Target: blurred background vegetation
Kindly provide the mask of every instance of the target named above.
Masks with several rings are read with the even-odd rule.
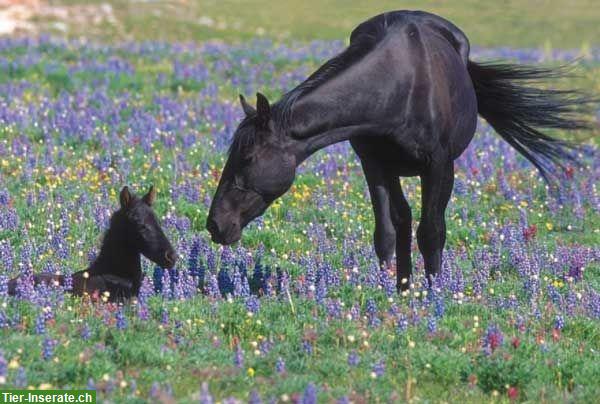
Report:
[[[0,0],[0,24],[1,32],[48,33],[70,37],[83,37],[109,41],[135,40],[194,41],[221,39],[228,41],[241,41],[258,36],[287,40],[346,39],[352,28],[365,19],[384,11],[403,9],[418,9],[435,13],[449,19],[464,30],[475,46],[491,46],[575,48],[594,46],[600,44],[600,4],[598,0],[444,0],[362,1],[340,0],[174,0],[170,1],[148,0],[111,0],[105,1],[83,0]],[[12,25],[5,20],[16,13],[23,23],[10,32]]]

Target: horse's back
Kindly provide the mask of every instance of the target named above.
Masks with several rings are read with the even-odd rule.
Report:
[[[405,27],[410,24],[414,24],[420,28],[427,28],[444,37],[460,56],[466,66],[468,59],[470,49],[470,45],[467,37],[459,28],[449,21],[443,18],[433,14],[421,11],[417,11],[400,10],[385,13],[375,16],[358,25],[352,32],[350,36],[350,44],[354,43],[358,41],[363,41],[367,38],[372,41],[379,41],[384,37],[399,28]]]
[[[358,26],[351,35],[351,43],[358,44],[377,39],[377,46],[355,67],[355,72],[364,71],[371,71],[371,93],[378,91],[391,101],[383,108],[376,108],[377,112],[365,110],[362,115],[381,115],[374,119],[392,119],[402,124],[394,140],[389,143],[396,143],[405,154],[404,159],[410,157],[420,161],[428,161],[441,153],[455,159],[468,145],[476,128],[477,114],[477,102],[475,92],[467,69],[469,42],[463,32],[443,18],[425,12],[397,11],[378,15]],[[373,139],[353,142],[360,149],[360,143],[373,143]],[[368,65],[380,65],[379,69],[369,68]],[[395,150],[387,146],[388,154]],[[350,67],[348,75],[352,74]],[[377,74],[372,72],[386,72]]]
[[[432,14],[416,11],[395,11],[377,16],[357,27],[350,37],[359,42],[361,36],[379,36],[379,43],[370,54],[372,58],[377,59],[381,65],[387,65],[398,81],[399,95],[398,99],[406,101],[404,114],[407,119],[411,117],[416,121],[424,122],[439,129],[447,135],[459,126],[459,130],[470,131],[477,114],[475,92],[467,68],[469,49],[469,43],[464,33],[450,22]],[[456,116],[467,117],[466,122],[456,122]],[[390,81],[385,77],[376,77],[383,82]]]

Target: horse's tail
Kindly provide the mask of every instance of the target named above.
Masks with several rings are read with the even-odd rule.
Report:
[[[525,157],[538,169],[545,181],[549,183],[558,178],[556,168],[563,167],[563,160],[578,165],[577,157],[578,145],[567,141],[557,139],[541,131],[543,129],[591,129],[591,124],[585,120],[584,113],[591,112],[590,106],[598,101],[577,91],[565,90],[543,89],[530,85],[537,84],[541,80],[565,76],[565,68],[552,69],[500,63],[477,63],[468,61],[468,70],[475,89],[479,113],[495,130],[500,136]]]

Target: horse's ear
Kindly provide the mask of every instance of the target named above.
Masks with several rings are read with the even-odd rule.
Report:
[[[127,208],[131,205],[133,198],[132,194],[130,192],[128,187],[124,186],[121,191],[120,194],[120,202],[121,208],[127,209],[125,208]]]
[[[244,96],[240,94],[239,96],[240,102],[242,106],[244,112],[246,116],[251,116],[256,114],[256,112],[255,108],[254,108],[246,102],[246,100]]]
[[[146,195],[144,195],[142,199],[148,206],[152,206],[154,204],[156,197],[156,191],[154,187],[155,186],[151,186],[149,190]]]
[[[259,92],[255,95],[257,95],[257,124],[263,127],[267,127],[267,125],[271,117],[271,110],[269,102],[265,96]]]

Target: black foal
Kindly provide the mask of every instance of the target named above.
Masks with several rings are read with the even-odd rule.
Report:
[[[120,194],[120,209],[113,213],[108,231],[106,231],[99,255],[91,265],[85,270],[72,274],[72,286],[71,293],[79,296],[96,292],[102,294],[109,292],[109,300],[114,301],[127,299],[138,294],[143,276],[140,259],[140,253],[163,268],[172,268],[177,260],[177,256],[171,244],[165,235],[152,208],[156,195],[153,187],[141,198],[136,197],[125,185]],[[33,275],[35,285],[42,283],[57,285],[65,285],[65,275],[45,274]],[[21,277],[10,279],[8,287],[10,295],[16,295],[18,282],[27,281]]]

